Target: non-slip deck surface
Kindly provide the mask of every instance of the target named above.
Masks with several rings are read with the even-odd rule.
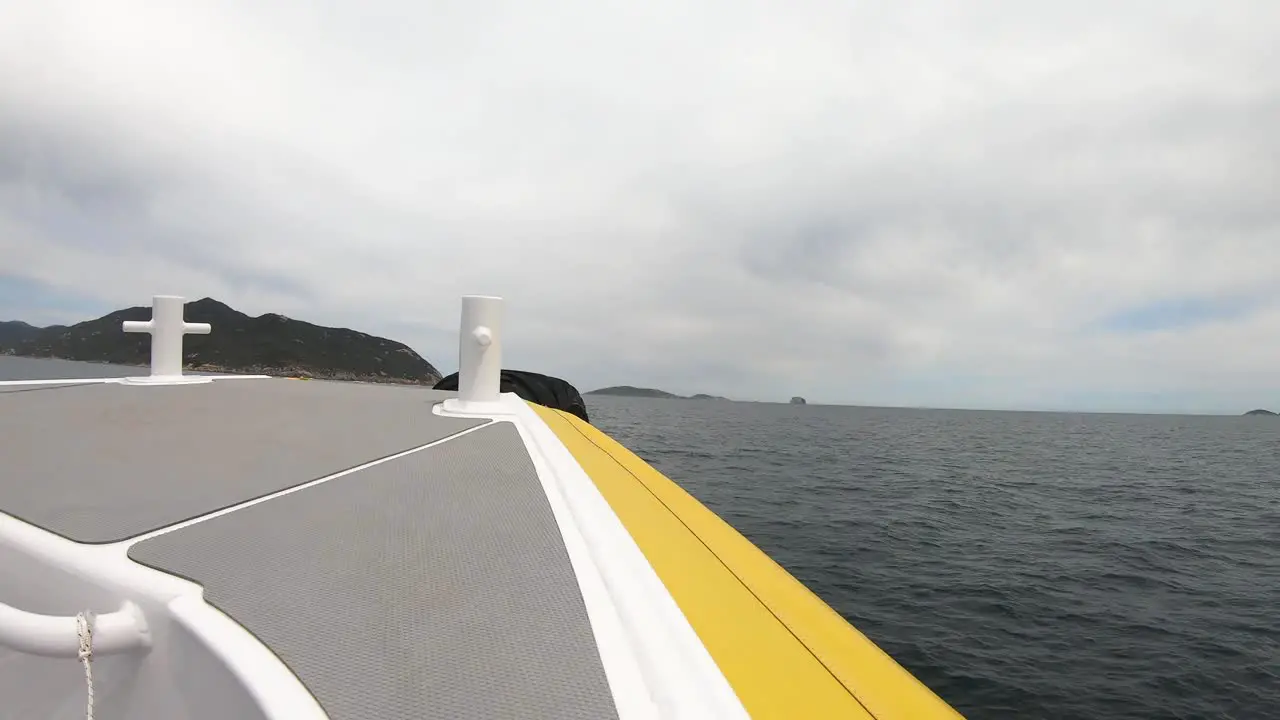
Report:
[[[76,541],[98,543],[126,539],[444,438],[488,421],[434,416],[430,408],[448,393],[412,388],[276,379],[239,379],[187,386],[145,387],[99,384],[0,394],[0,510]]]
[[[16,385],[0,385],[0,395],[12,393],[25,393],[76,387],[81,385],[80,383],[68,382],[61,384]]]
[[[378,720],[400,718],[606,720],[617,716],[577,583],[553,515],[520,436],[511,423],[497,423],[424,450],[140,542],[129,551],[134,560],[193,580],[204,586],[206,600],[245,626],[286,662],[335,720]]]

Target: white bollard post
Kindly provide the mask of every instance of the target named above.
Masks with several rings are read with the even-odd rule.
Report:
[[[502,365],[502,328],[503,298],[490,296],[463,296],[462,303],[459,354],[459,386],[458,397],[445,403],[445,410],[464,412],[494,412],[500,396],[500,376]]]
[[[501,332],[502,328],[502,299],[498,297],[482,296],[464,296],[462,302],[462,316],[460,330],[459,365],[459,399],[465,402],[495,402],[499,399],[502,352]]]
[[[144,332],[152,334],[150,378],[129,378],[131,383],[158,384],[182,384],[198,382],[209,382],[210,378],[194,377],[184,377],[182,373],[183,343],[185,334],[210,334],[212,325],[205,323],[186,323],[183,318],[184,298],[180,296],[156,295],[153,299],[153,318],[148,321],[125,321],[122,328],[124,332]]]

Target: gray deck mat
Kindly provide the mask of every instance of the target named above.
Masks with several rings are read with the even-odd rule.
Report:
[[[250,630],[288,664],[334,720],[389,720],[398,718],[606,720],[617,716],[580,592],[557,526],[523,442],[511,424],[503,422],[362,471],[142,541],[129,550],[134,560],[202,583],[206,599]]]
[[[450,436],[488,421],[434,416],[431,405],[450,394],[418,388],[274,379],[244,379],[185,386],[137,387],[103,384],[0,394],[0,510],[76,541],[95,543],[122,540]]]
[[[68,383],[64,384],[48,384],[17,386],[10,386],[0,385],[0,394],[33,392],[40,391],[60,389],[76,387],[82,385],[77,383]]]

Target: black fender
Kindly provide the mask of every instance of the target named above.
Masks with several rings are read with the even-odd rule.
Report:
[[[586,422],[590,422],[585,402],[577,389],[568,382],[558,378],[527,371],[502,369],[500,379],[500,392],[512,392],[526,401],[573,414]],[[435,390],[457,391],[459,386],[459,377],[457,372],[443,378],[434,385]]]

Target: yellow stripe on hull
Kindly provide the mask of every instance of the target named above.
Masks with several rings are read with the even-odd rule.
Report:
[[[636,542],[753,718],[915,720],[954,719],[962,717],[757,547],[686,492],[613,439],[574,416],[530,403],[585,470]]]

